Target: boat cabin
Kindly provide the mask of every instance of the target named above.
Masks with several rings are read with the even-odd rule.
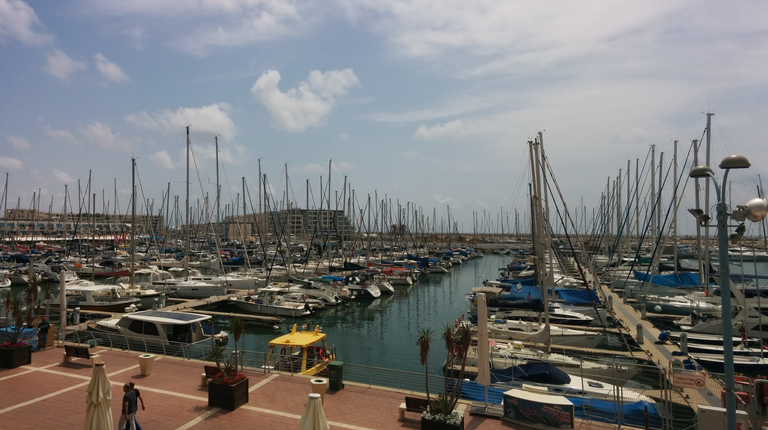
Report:
[[[322,333],[317,325],[313,331],[298,331],[295,323],[291,332],[269,342],[270,348],[267,358],[267,363],[271,363],[274,356],[274,369],[307,375],[315,375],[326,369],[328,363],[335,360],[335,353],[329,349],[326,343],[326,334]]]
[[[129,336],[158,341],[166,344],[171,342],[186,343],[194,343],[211,338],[204,331],[201,323],[212,318],[211,316],[184,312],[154,311],[138,312],[124,315],[119,318],[99,321],[96,324],[98,329]],[[227,335],[224,331],[214,335],[218,339],[225,340]]]

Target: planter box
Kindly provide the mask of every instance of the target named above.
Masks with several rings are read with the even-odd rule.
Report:
[[[16,368],[25,365],[31,364],[31,345],[25,345],[25,346],[10,348],[0,348],[0,367],[5,368]]]
[[[211,381],[208,385],[208,405],[212,407],[217,407],[229,410],[234,410],[249,402],[249,381],[247,378],[236,385],[229,385],[217,383]]]
[[[464,419],[463,414],[460,423],[455,425],[447,423],[446,422],[427,419],[423,417],[421,419],[421,430],[464,430]]]

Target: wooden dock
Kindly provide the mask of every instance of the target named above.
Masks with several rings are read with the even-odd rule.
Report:
[[[195,313],[205,314],[206,315],[228,317],[230,318],[235,317],[239,317],[246,320],[250,322],[254,322],[260,325],[270,326],[282,323],[284,319],[280,317],[276,317],[239,313],[226,312],[222,312],[203,310],[195,310]]]
[[[672,362],[683,359],[672,355],[673,351],[679,353],[678,345],[656,344],[660,330],[653,325],[650,321],[642,319],[640,311],[623,302],[623,297],[616,292],[612,292],[608,286],[600,283],[598,277],[588,271],[584,271],[587,279],[597,290],[604,303],[612,302],[612,308],[608,312],[615,320],[619,322],[627,332],[633,335],[649,360],[659,367],[662,371],[672,373]],[[695,411],[699,405],[719,406],[721,385],[704,371],[700,372],[705,375],[706,384],[705,388],[701,390],[673,387],[671,380],[666,380],[667,390],[660,390],[643,392],[650,397],[658,396],[660,400],[676,403],[687,406]],[[665,400],[662,396],[665,392],[671,394]]]
[[[204,308],[211,309],[216,307],[223,302],[227,302],[230,296],[231,295],[223,295],[219,296],[214,296],[203,299],[193,299],[191,300],[181,299],[185,301],[180,303],[164,307],[162,310],[167,311],[174,311],[191,310],[199,311],[195,308]]]

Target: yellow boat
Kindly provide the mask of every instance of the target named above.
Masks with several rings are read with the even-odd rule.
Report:
[[[328,348],[326,341],[326,334],[322,333],[317,325],[313,331],[297,331],[297,325],[293,324],[292,331],[269,342],[270,348],[266,362],[272,364],[272,357],[276,357],[272,368],[277,370],[308,375],[316,375],[326,369],[328,363],[335,360],[335,352]]]

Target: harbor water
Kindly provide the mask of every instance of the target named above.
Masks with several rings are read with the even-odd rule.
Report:
[[[312,325],[320,325],[328,337],[327,343],[336,347],[338,360],[360,365],[416,372],[424,372],[419,360],[419,350],[415,342],[419,329],[428,328],[433,330],[433,342],[429,357],[430,374],[442,366],[446,358],[444,343],[440,337],[445,324],[452,324],[470,309],[464,295],[487,279],[497,279],[498,269],[510,262],[510,255],[489,255],[466,261],[460,266],[454,266],[448,274],[423,276],[411,287],[395,287],[395,294],[385,294],[374,300],[354,300],[350,303],[332,307],[327,307],[306,318],[286,318],[278,329],[248,324],[238,347],[250,351],[268,351],[269,340],[289,331],[293,324],[301,325],[311,321]],[[217,326],[226,330],[227,319],[216,317]],[[237,307],[230,306],[217,311],[237,312]],[[235,345],[230,337],[230,348]]]

